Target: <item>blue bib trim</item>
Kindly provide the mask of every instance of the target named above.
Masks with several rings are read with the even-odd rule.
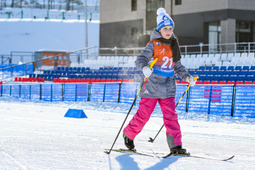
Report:
[[[174,76],[174,70],[161,70],[154,68],[153,69],[153,73],[164,77],[170,77]]]

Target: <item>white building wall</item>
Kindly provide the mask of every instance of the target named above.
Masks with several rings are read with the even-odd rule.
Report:
[[[132,20],[143,19],[145,18],[146,10],[145,0],[144,1],[138,0],[137,3],[137,10],[135,11],[131,11],[131,0],[101,0],[100,3],[101,8],[100,9],[100,21],[103,25],[103,23],[126,21]],[[101,7],[103,6],[104,8]]]

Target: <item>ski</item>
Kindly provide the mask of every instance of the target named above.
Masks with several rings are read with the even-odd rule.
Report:
[[[226,161],[230,160],[234,158],[234,155],[231,156],[227,158],[223,159],[218,158],[206,157],[202,156],[190,155],[190,153],[186,154],[173,154],[171,153],[167,155],[162,157],[163,158],[167,158],[171,156],[175,156],[186,157],[196,158],[205,159],[213,160],[222,161]]]
[[[163,154],[161,153],[153,153],[153,155],[148,153],[137,152],[136,150],[121,149],[121,148],[119,149],[112,149],[112,151],[124,153],[135,154],[145,156],[161,158],[165,159],[168,158],[168,159],[172,157],[173,156],[186,157],[195,158],[204,159],[213,160],[222,161],[226,161],[230,160],[234,158],[234,155],[230,157],[224,159],[216,158],[201,156],[191,155],[190,153],[184,154],[174,154],[170,153],[164,156],[158,156]],[[110,149],[106,149],[105,152],[107,153],[109,150]]]
[[[155,157],[154,155],[145,153],[137,152],[136,150],[122,149],[112,149],[112,151],[124,153],[135,154],[144,156]],[[105,149],[105,153],[107,153],[109,150],[110,149]]]

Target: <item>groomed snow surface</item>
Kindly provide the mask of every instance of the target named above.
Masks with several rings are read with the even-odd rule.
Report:
[[[64,51],[74,51],[85,48],[85,22],[76,20],[62,20],[52,19],[48,20],[42,19],[4,19],[0,19],[0,55],[6,55],[12,52],[33,52],[41,50]],[[87,23],[88,41],[88,47],[99,46],[99,21],[92,21]],[[31,62],[26,60],[27,56],[26,58],[24,55],[24,62]],[[16,57],[12,58],[15,59]]]
[[[40,101],[34,102],[0,97],[0,169],[91,169],[128,169],[132,170],[141,169],[179,169],[196,169],[228,169],[255,169],[255,119],[222,117],[203,115],[199,115],[195,113],[184,113],[179,112],[179,120],[183,135],[183,145],[191,154],[210,157],[225,158],[235,154],[235,158],[228,162],[184,157],[172,157],[168,159],[160,159],[157,157],[151,157],[113,152],[109,155],[104,153],[104,149],[110,148],[122,124],[131,105],[127,104],[102,103],[82,102],[66,102],[52,103]],[[154,143],[149,143],[147,138],[155,136],[162,124],[162,117],[160,109],[156,108],[151,118],[142,131],[135,139],[136,149],[141,152],[151,153],[163,153],[167,154],[169,151],[165,138],[165,128],[160,134]],[[83,119],[69,118],[63,117],[69,109],[83,109],[88,118]],[[122,132],[113,148],[125,148],[123,143]],[[137,109],[136,105],[130,114],[126,123],[130,120]]]

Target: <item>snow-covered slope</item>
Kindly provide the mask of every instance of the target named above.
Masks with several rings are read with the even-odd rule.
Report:
[[[85,48],[85,26],[84,21],[74,20],[54,20],[36,19],[38,20],[30,19],[0,19],[0,54],[10,54],[11,51],[26,51],[33,52],[41,49],[54,50],[61,50],[70,51]],[[88,46],[99,46],[99,21],[92,21],[88,23]]]
[[[218,117],[207,115],[198,115],[195,113],[179,113],[179,117],[183,135],[183,145],[191,154],[211,157],[224,158],[232,155],[236,155],[233,160],[226,162],[193,158],[183,158],[173,157],[169,159],[160,159],[156,157],[149,157],[113,152],[109,155],[104,153],[104,148],[110,148],[130,106],[129,104],[97,103],[88,102],[76,103],[62,102],[58,103],[38,102],[27,102],[20,100],[5,98],[0,98],[0,147],[0,169],[98,169],[102,170],[109,169],[179,169],[188,170],[207,169],[224,169],[228,170],[233,169],[254,169],[255,165],[255,156],[254,152],[255,144],[255,120],[253,119],[222,117]],[[163,130],[153,144],[148,142],[148,138],[154,136],[162,125],[162,116],[160,110],[156,109],[151,118],[142,131],[135,139],[135,144],[138,151],[151,153],[153,152],[168,153],[169,151],[165,137],[165,130]],[[82,119],[65,118],[64,116],[69,108],[74,109],[83,109],[88,118]],[[113,148],[125,148],[121,135]],[[138,107],[134,107],[131,114],[128,118],[129,121]]]

